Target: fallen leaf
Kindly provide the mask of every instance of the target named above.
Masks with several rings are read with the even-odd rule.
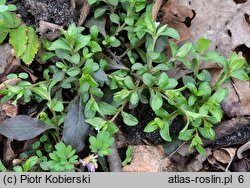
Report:
[[[70,145],[78,152],[79,152],[83,149],[85,145],[85,141],[89,133],[90,127],[85,121],[86,120],[83,114],[83,108],[81,100],[80,97],[76,98],[68,112],[65,118],[64,123],[63,135],[62,140],[63,140],[65,144]]]
[[[226,168],[216,160],[214,156],[210,155],[212,156],[209,156],[207,160],[211,165],[217,169],[224,171],[226,170]]]
[[[3,156],[3,163],[6,165],[10,165],[12,160],[16,157],[16,155],[14,151],[12,150],[11,145],[12,140],[11,139],[7,139],[4,141]]]
[[[236,150],[238,149],[234,148],[222,148],[218,149],[214,151],[213,150],[213,155],[216,160],[224,164],[226,164],[230,163],[233,159],[236,153]]]
[[[243,44],[250,48],[250,28],[249,24],[250,6],[250,1],[242,4],[236,4],[233,0],[223,1],[213,0],[209,1],[205,0],[188,0],[177,0],[176,3],[179,6],[185,6],[191,9],[195,12],[195,16],[192,21],[189,29],[192,35],[189,39],[189,41],[197,42],[200,37],[206,36],[212,41],[210,50],[215,50],[225,56],[229,56],[234,49]]]
[[[161,9],[161,14],[160,21],[162,24],[166,24],[170,27],[175,29],[179,32],[180,38],[179,42],[183,41],[187,39],[191,36],[191,34],[188,27],[184,23],[187,17],[191,18],[193,17],[193,13],[191,9],[189,7],[176,4],[175,0],[168,0],[163,6]]]
[[[1,108],[4,112],[5,110],[6,115],[10,117],[16,117],[18,112],[18,110],[17,106],[16,106],[12,104],[11,104],[6,103],[2,105]]]
[[[0,48],[1,53],[0,54],[0,80],[5,76],[10,73],[14,72],[21,64],[19,59],[14,58],[13,51],[12,53],[13,48],[8,44],[3,44],[5,45],[1,45]]]
[[[234,172],[249,172],[250,170],[250,163],[249,161],[245,159],[240,159],[242,160],[235,160],[232,164],[231,171]]]
[[[207,159],[212,153],[210,148],[206,148],[205,151],[206,149],[206,156],[200,155],[202,154],[197,154],[195,158],[189,163],[187,165],[187,171],[190,172],[196,172],[200,171],[203,167],[203,162],[207,160]]]
[[[32,118],[28,116],[22,115],[18,115],[20,116],[15,116],[17,117],[7,119],[0,124],[0,133],[10,139],[12,139],[20,141],[29,140],[33,138],[47,130],[51,128],[38,119]]]
[[[161,6],[163,2],[163,0],[154,0],[154,5],[152,11],[152,17],[154,21],[157,20],[158,14],[160,10]]]

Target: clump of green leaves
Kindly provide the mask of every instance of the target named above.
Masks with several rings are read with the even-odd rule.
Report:
[[[77,160],[78,156],[74,154],[77,152],[69,145],[67,146],[62,142],[55,144],[55,148],[56,150],[49,154],[50,160],[42,162],[40,165],[44,170],[48,170],[55,172],[67,172],[74,171],[74,165],[79,161]]]
[[[9,42],[13,47],[15,49],[15,53],[16,57],[21,58],[25,64],[31,64],[38,50],[39,45],[38,38],[36,34],[36,31],[31,27],[21,24],[21,20],[13,11],[17,10],[16,9],[15,5],[10,4],[5,6],[6,0],[1,0],[0,3],[0,44],[6,39],[9,34]]]
[[[125,126],[135,126],[140,123],[140,119],[133,113],[135,108],[140,108],[142,104],[147,105],[153,112],[155,117],[150,120],[143,130],[149,133],[158,130],[164,142],[172,142],[172,135],[170,135],[171,124],[176,117],[183,117],[184,123],[181,131],[177,133],[180,140],[185,141],[190,141],[190,149],[194,148],[204,156],[203,139],[215,139],[215,134],[212,128],[221,121],[223,117],[221,103],[227,95],[227,91],[222,84],[233,78],[244,80],[249,80],[249,75],[245,72],[246,62],[244,58],[234,53],[227,59],[216,52],[209,51],[210,41],[204,37],[195,44],[188,42],[179,47],[172,39],[179,40],[179,35],[176,30],[160,23],[153,21],[151,14],[152,10],[152,4],[147,4],[145,0],[88,0],[94,12],[94,17],[87,21],[84,27],[78,27],[74,24],[70,25],[67,30],[61,29],[62,36],[54,41],[49,41],[44,37],[42,44],[47,53],[42,54],[41,61],[52,63],[43,72],[43,80],[35,84],[26,81],[28,74],[11,74],[8,78],[19,78],[23,79],[15,86],[6,85],[6,89],[0,90],[5,95],[1,100],[1,104],[11,99],[15,105],[19,99],[27,103],[33,100],[45,105],[46,109],[39,114],[39,119],[55,129],[49,131],[55,142],[64,141],[57,144],[55,152],[48,151],[51,160],[44,158],[42,152],[36,153],[39,158],[41,169],[55,171],[73,171],[77,157],[74,152],[80,152],[85,146],[86,138],[89,138],[89,147],[94,156],[103,157],[112,153],[111,147],[114,143],[113,135],[119,130],[115,123],[118,117],[122,120]],[[200,69],[202,63],[218,63],[223,67],[224,72],[215,84],[211,85],[211,75],[209,71]],[[171,78],[168,74],[168,70],[173,69],[178,61],[193,73],[185,75],[181,79]],[[130,163],[132,156],[132,148],[129,146],[123,165]],[[34,144],[34,150],[39,150],[42,141],[40,140]],[[166,44],[170,44],[171,54],[165,55]]]
[[[33,156],[29,158],[20,166],[19,165],[14,167],[13,170],[16,172],[28,172],[32,171],[32,170],[37,163],[38,162],[38,158],[37,156]]]

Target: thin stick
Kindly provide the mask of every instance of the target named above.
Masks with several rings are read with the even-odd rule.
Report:
[[[158,16],[158,14],[160,10],[161,6],[163,2],[163,0],[153,0],[155,1],[152,12],[152,17],[154,21],[156,21]]]
[[[78,24],[78,26],[81,26],[83,24],[87,17],[90,11],[90,6],[87,0],[86,0],[83,5],[81,9],[80,18]]]

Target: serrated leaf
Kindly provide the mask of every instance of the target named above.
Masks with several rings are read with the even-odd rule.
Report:
[[[8,119],[4,121],[0,124],[0,133],[10,139],[12,139],[20,141],[29,140],[34,138],[40,134],[53,127],[48,127],[45,123],[37,119],[29,117],[30,116],[20,115],[13,118]]]
[[[38,37],[36,34],[36,32],[32,27],[28,27],[27,29],[28,33],[28,40],[27,47],[24,53],[21,57],[21,58],[24,62],[26,64],[31,64],[35,56],[38,51],[39,44]]]
[[[17,57],[19,57],[24,53],[26,49],[26,45],[28,40],[28,35],[27,37],[26,31],[27,27],[24,25],[21,26],[16,29],[12,29],[10,32],[10,34],[9,43],[14,47],[15,51]]]
[[[85,121],[86,120],[83,114],[83,112],[82,101],[79,99],[81,98],[77,98],[72,105],[67,114],[65,118],[64,123],[63,135],[62,139],[66,145],[71,145],[77,152],[81,151],[84,147],[85,145],[85,141],[88,135],[90,127]]]

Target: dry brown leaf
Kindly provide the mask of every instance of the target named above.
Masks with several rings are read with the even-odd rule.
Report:
[[[7,138],[4,142],[3,155],[3,163],[6,164],[11,164],[12,161],[16,156],[15,152],[12,150],[11,144],[12,140],[8,139]]]
[[[15,78],[7,80],[0,84],[0,89],[6,89],[6,85],[10,85],[13,86],[19,83],[21,80],[20,78]]]
[[[4,103],[1,107],[1,110],[5,111],[6,115],[10,117],[15,117],[17,115],[18,111],[18,110],[17,106],[16,106],[12,104],[5,103],[5,105]]]
[[[159,11],[160,11],[161,6],[163,2],[163,0],[154,0],[154,5],[152,11],[152,17],[154,21],[157,20]]]
[[[178,42],[184,41],[185,40],[189,38],[191,34],[190,33],[189,28],[185,25],[184,21],[185,21],[187,17],[191,18],[193,17],[193,13],[191,9],[186,6],[182,6],[176,5],[176,4],[175,0],[168,0],[163,6],[161,10],[161,14],[160,21],[162,24],[166,24],[175,29],[179,32],[180,36],[180,40]]]
[[[220,170],[224,171],[227,169],[215,159],[214,156],[213,157],[212,155],[208,157],[207,161],[214,167]]]
[[[0,48],[0,80],[5,76],[10,73],[14,72],[21,64],[19,59],[14,58],[14,54],[13,49],[9,44],[3,44],[5,45],[1,45]]]
[[[214,151],[213,150],[213,155],[216,160],[222,163],[226,164],[230,163],[233,159],[236,153],[236,150],[238,149],[234,148],[222,148],[218,149]]]
[[[215,50],[219,51],[222,55],[227,56],[237,47],[243,44],[250,48],[250,28],[249,24],[250,6],[250,1],[243,4],[237,4],[232,0],[225,1],[211,0],[210,1],[204,0],[176,0],[178,6],[186,6],[189,8],[194,10],[195,16],[191,23],[190,30],[192,35],[189,40],[195,42],[202,36],[207,36],[212,41],[211,50]]]
[[[196,172],[200,171],[203,167],[203,162],[207,160],[207,159],[212,153],[210,148],[206,148],[205,150],[206,152],[206,156],[200,155],[202,154],[197,154],[195,158],[189,163],[187,165],[187,171],[190,172]]]
[[[172,165],[171,164],[170,160],[166,159],[162,146],[154,146],[141,145],[137,146],[133,146],[133,158],[130,165],[123,167],[122,171],[125,172],[158,172],[164,169],[164,171],[167,171],[168,166]]]

